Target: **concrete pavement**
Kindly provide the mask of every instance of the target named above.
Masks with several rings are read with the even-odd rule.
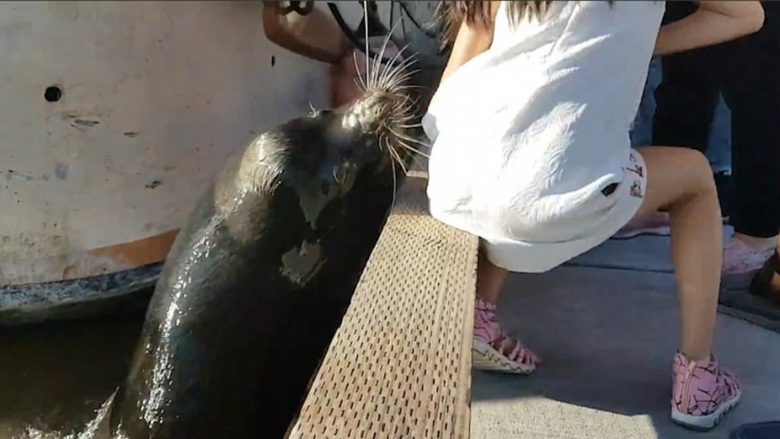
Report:
[[[671,391],[671,360],[678,343],[679,321],[673,274],[665,272],[670,266],[667,237],[644,237],[628,241],[612,241],[575,261],[588,267],[577,266],[563,267],[542,275],[514,275],[509,280],[499,308],[500,317],[507,330],[518,335],[542,357],[544,362],[534,376],[522,377],[475,372],[473,378],[472,439],[526,438],[611,439],[638,438],[703,439],[726,438],[730,430],[741,423],[780,419],[780,335],[727,316],[719,315],[715,353],[742,378],[744,389],[743,402],[713,431],[706,433],[691,432],[671,423],[668,416]],[[591,268],[601,266],[622,268]]]

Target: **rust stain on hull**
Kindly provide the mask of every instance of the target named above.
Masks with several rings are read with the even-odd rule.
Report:
[[[178,233],[179,229],[175,229],[157,235],[142,239],[125,243],[93,249],[89,251],[90,255],[100,258],[107,257],[121,263],[129,268],[135,268],[141,266],[163,261],[166,257]]]
[[[59,240],[51,240],[50,245],[39,248],[36,246],[26,253],[28,257],[20,260],[16,253],[0,255],[0,287],[8,286],[72,280],[125,271],[157,263],[164,261],[178,233],[178,228],[157,235],[133,241],[83,251],[68,251],[63,248],[67,243],[66,239],[58,236]],[[9,241],[11,237],[2,237]]]

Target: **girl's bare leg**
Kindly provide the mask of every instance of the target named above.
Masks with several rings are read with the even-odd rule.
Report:
[[[540,359],[529,349],[518,340],[505,333],[497,320],[496,311],[496,303],[509,272],[495,265],[488,260],[484,251],[480,248],[478,263],[476,291],[477,296],[474,319],[474,337],[472,354],[473,364],[476,369],[522,374],[532,373]]]
[[[648,178],[645,199],[638,216],[647,215],[660,210],[669,212],[671,223],[672,257],[676,270],[682,321],[682,338],[680,353],[674,355],[671,417],[675,422],[695,429],[709,429],[715,426],[726,412],[732,409],[741,399],[741,386],[735,374],[720,365],[711,353],[716,318],[722,258],[722,220],[713,176],[706,158],[697,151],[685,148],[648,147],[640,150],[646,161]]]
[[[492,304],[496,304],[503,285],[507,277],[508,271],[493,264],[485,256],[484,251],[480,249],[479,253],[478,262],[476,293],[478,298],[484,301]]]
[[[645,199],[636,217],[642,217],[660,211],[669,213],[671,221],[672,256],[676,271],[682,319],[682,333],[681,352],[689,359],[695,361],[706,361],[709,357],[714,335],[722,258],[722,222],[715,184],[709,164],[705,157],[697,151],[685,148],[649,147],[640,149],[648,169],[648,180]]]

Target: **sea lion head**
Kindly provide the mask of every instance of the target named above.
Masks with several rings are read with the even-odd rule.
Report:
[[[227,185],[218,185],[218,207],[222,212],[233,211],[245,194],[273,194],[280,185],[294,189],[300,200],[301,207],[309,224],[314,228],[319,214],[329,202],[348,193],[358,175],[368,167],[373,172],[395,171],[394,162],[404,169],[404,160],[410,151],[415,151],[415,139],[408,133],[418,125],[412,124],[417,103],[409,91],[414,88],[406,84],[415,72],[407,70],[414,58],[395,63],[395,57],[388,65],[374,64],[374,69],[361,79],[362,94],[347,106],[334,109],[312,110],[308,115],[292,119],[254,139],[237,163],[237,169],[228,171]]]
[[[413,58],[396,64],[397,56],[386,65],[375,62],[373,70],[360,80],[362,91],[361,95],[347,106],[332,110],[313,110],[309,117],[324,124],[324,137],[332,149],[360,164],[382,160],[402,162],[406,152],[415,150],[409,143],[417,142],[409,132],[417,126],[412,124],[415,114],[416,101],[408,91],[413,88],[406,83],[413,73],[408,68]]]

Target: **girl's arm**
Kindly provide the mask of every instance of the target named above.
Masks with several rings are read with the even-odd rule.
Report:
[[[493,26],[486,28],[477,25],[473,26],[466,24],[465,20],[460,26],[447,64],[442,74],[441,81],[444,80],[462,65],[486,50],[491,46],[493,37]],[[494,22],[498,8],[499,2],[495,1],[491,1],[491,12]]]
[[[315,7],[305,16],[292,12],[284,14],[282,10],[283,3],[279,1],[264,1],[263,24],[265,34],[268,39],[282,47],[301,55],[323,62],[334,64],[338,63],[351,46],[349,42],[335,22],[322,11]]]
[[[759,1],[700,1],[699,9],[691,15],[662,27],[659,32],[655,48],[655,54],[661,56],[721,43],[735,39],[756,32],[763,26],[764,18],[764,10]]]

